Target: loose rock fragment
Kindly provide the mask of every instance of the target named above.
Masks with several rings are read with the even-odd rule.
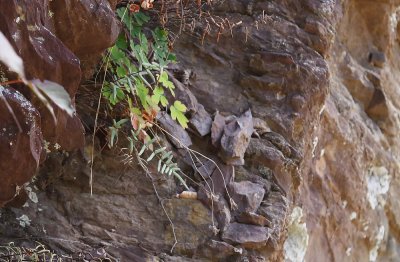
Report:
[[[213,145],[221,149],[219,155],[226,164],[231,165],[244,165],[244,154],[249,144],[251,136],[253,132],[253,124],[251,110],[247,110],[242,116],[238,117],[232,116],[228,117],[224,117],[217,112],[214,121],[212,125],[211,132],[212,141]]]
[[[161,125],[167,132],[175,137],[175,138],[170,137],[168,136],[170,140],[177,148],[181,148],[188,147],[192,145],[192,143],[191,139],[186,131],[175,121],[166,113],[165,112],[161,112],[157,115],[157,119]]]
[[[244,212],[255,212],[260,205],[265,193],[265,190],[262,185],[257,184],[249,181],[244,181],[242,182],[234,182],[229,185],[229,192],[231,196],[238,206],[238,210]]]
[[[205,136],[211,132],[212,120],[211,116],[209,114],[204,108],[204,106],[200,104],[198,104],[196,112],[192,116],[189,121],[190,126],[201,136]]]
[[[248,224],[263,226],[271,227],[272,225],[271,221],[268,220],[268,219],[261,215],[251,212],[242,212],[236,217],[237,221],[241,223]]]
[[[270,236],[269,228],[264,227],[245,224],[235,223],[231,223],[225,232],[223,232],[222,237],[223,240],[229,243],[236,244],[241,244],[244,248],[254,249],[259,248],[265,246]]]

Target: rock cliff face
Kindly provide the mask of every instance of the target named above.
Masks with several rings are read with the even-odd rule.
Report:
[[[87,152],[100,150],[100,137],[93,149],[88,141],[83,151],[73,150],[83,146],[83,128],[78,117],[70,119],[59,112],[59,123],[55,128],[39,103],[18,98],[20,94],[10,88],[3,92],[25,124],[22,135],[18,134],[11,118],[2,104],[1,128],[9,132],[0,134],[1,170],[0,179],[0,206],[12,200],[18,188],[33,176],[37,163],[44,162],[34,182],[26,187],[28,201],[23,208],[8,208],[0,211],[0,232],[3,243],[23,238],[24,245],[37,238],[61,253],[73,254],[77,259],[104,249],[109,256],[127,261],[271,261],[397,261],[400,244],[399,172],[400,94],[398,73],[400,52],[400,1],[324,0],[232,0],[214,3],[214,15],[235,25],[230,32],[219,36],[207,35],[203,45],[197,37],[183,35],[175,46],[181,65],[170,72],[175,84],[191,112],[191,129],[188,133],[174,126],[166,118],[160,118],[161,125],[167,125],[189,145],[211,159],[202,159],[202,165],[194,167],[187,154],[178,144],[170,143],[182,165],[194,182],[187,181],[197,192],[197,199],[175,198],[182,190],[172,178],[144,173],[134,160],[127,166],[123,164],[119,152],[107,150],[96,156],[94,164],[94,195],[90,196]],[[82,75],[88,77],[101,52],[113,43],[119,31],[112,9],[116,1],[87,0],[81,1],[35,1],[0,1],[0,27],[21,55],[31,76],[48,79],[64,85],[72,97],[76,95]],[[78,109],[89,101],[82,95],[75,98],[79,114],[86,124],[92,126],[94,114]],[[40,154],[42,139],[47,141],[48,155]],[[207,185],[212,185],[215,194],[210,194]],[[17,140],[19,147],[11,147]],[[16,205],[17,199],[7,205]]]

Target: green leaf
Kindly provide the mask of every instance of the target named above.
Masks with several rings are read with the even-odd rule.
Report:
[[[118,68],[117,66],[116,72],[118,77],[121,78],[125,77],[127,73],[125,69],[126,68],[124,68],[120,66]]]
[[[160,87],[156,87],[153,92],[154,95],[158,95],[159,96],[164,94],[164,90]]]
[[[143,107],[146,109],[148,106],[147,98],[149,91],[144,85],[142,81],[138,80],[136,82],[136,91],[139,98]]]
[[[110,147],[113,147],[114,146],[114,142],[118,136],[118,129],[114,128],[115,127],[110,127],[111,132],[110,141]]]
[[[158,105],[162,97],[166,98],[163,96],[164,90],[160,87],[156,87],[153,92],[153,94],[151,98],[153,103],[156,105]]]
[[[119,49],[126,49],[128,48],[128,44],[124,34],[120,34],[115,44]]]
[[[162,155],[164,156],[161,157],[162,162],[163,161],[169,157],[169,156],[173,154],[172,153],[170,150],[169,152],[164,152],[166,153]]]
[[[187,128],[188,127],[188,123],[189,121],[184,114],[184,113],[186,110],[186,106],[185,106],[179,101],[175,101],[174,105],[170,106],[170,108],[171,116],[173,120],[177,120],[179,123],[183,128]]]
[[[164,174],[164,172],[167,166],[168,165],[164,164],[161,170],[161,173]]]
[[[167,57],[167,60],[171,62],[176,62],[177,60],[176,55],[171,53],[169,53]]]
[[[162,163],[161,158],[158,162],[158,164],[157,171],[160,172],[161,171],[161,167]]]
[[[177,117],[177,119],[179,123],[184,129],[188,128],[188,123],[189,121],[184,114],[179,114]]]
[[[161,96],[160,99],[161,105],[165,107],[167,106],[169,102],[168,101],[166,97],[165,96]]]
[[[175,120],[177,119],[177,115],[179,111],[172,105],[171,107],[170,105],[170,110],[172,119]]]
[[[125,94],[124,94],[123,90],[116,85],[112,83],[106,83],[106,84],[103,89],[103,95],[106,99],[107,98],[111,105],[114,105],[119,102],[125,98]]]
[[[140,151],[139,150],[138,156],[141,156],[144,152],[147,147],[146,145],[147,144],[143,145]]]
[[[119,120],[118,122],[116,122],[114,126],[117,128],[121,128],[121,126],[125,123],[129,121],[128,119],[123,119]]]
[[[167,31],[162,29],[158,27],[157,28],[156,27],[152,33],[153,37],[154,38],[156,42],[164,42],[168,41],[168,35]]]
[[[140,116],[142,113],[140,109],[136,107],[132,107],[131,110],[132,113],[138,116]]]
[[[186,107],[183,103],[178,100],[177,99],[174,103],[174,107],[181,112],[184,112],[182,113],[186,112],[187,108]]]
[[[147,159],[146,161],[149,162],[150,161],[155,157],[156,153],[154,151]]]
[[[146,23],[150,20],[150,17],[146,15],[142,12],[137,12],[139,13],[136,13],[132,16],[135,18],[136,22],[139,26],[141,26]]]
[[[166,147],[161,147],[163,148],[158,148],[160,149],[155,150],[155,154],[158,154],[165,151],[166,149]]]
[[[128,137],[129,143],[129,150],[130,154],[132,154],[134,147],[134,140],[130,137]]]
[[[31,84],[32,83],[42,92],[55,104],[61,109],[65,111],[71,116],[75,113],[75,109],[72,103],[71,99],[69,95],[65,90],[64,87],[54,82],[53,82],[46,80],[42,82],[42,81],[38,79],[31,80]]]
[[[119,17],[128,28],[130,27],[132,23],[132,19],[127,8],[119,8],[117,11],[117,13]]]
[[[120,59],[125,57],[125,56],[124,52],[119,49],[115,46],[114,45],[111,49],[110,47],[111,59],[116,61]]]
[[[139,35],[140,47],[144,52],[147,55],[149,51],[148,42],[147,38],[146,37],[143,33],[140,33]]]
[[[162,75],[159,75],[158,81],[165,87],[169,89],[172,94],[174,95],[174,93],[173,89],[175,89],[175,87],[173,83],[174,82],[169,81],[167,72],[165,71],[160,74]]]

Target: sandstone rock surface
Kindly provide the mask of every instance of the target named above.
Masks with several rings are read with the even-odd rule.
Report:
[[[179,98],[188,106],[192,130],[184,135],[193,147],[210,157],[202,164],[185,161],[185,169],[196,183],[189,184],[198,191],[198,200],[173,199],[179,189],[174,179],[154,174],[146,176],[137,165],[124,170],[116,157],[118,152],[107,151],[96,156],[94,170],[94,196],[90,196],[88,185],[90,170],[78,151],[67,155],[59,151],[51,153],[41,169],[36,188],[25,196],[34,199],[33,193],[37,194],[38,204],[31,200],[23,209],[2,209],[0,215],[0,239],[4,242],[35,236],[57,251],[71,254],[84,251],[89,254],[100,245],[113,257],[131,261],[145,259],[172,261],[329,261],[398,261],[400,237],[399,171],[400,141],[399,99],[400,15],[400,1],[270,0],[243,1],[232,0],[217,2],[212,10],[218,19],[236,25],[220,35],[211,31],[201,44],[202,29],[179,38],[175,45],[181,67],[195,73],[196,79],[173,75]],[[72,98],[76,95],[83,69],[85,75],[100,53],[115,40],[117,24],[106,1],[36,1],[0,1],[0,27],[26,62],[28,75],[54,81],[64,85]],[[18,138],[24,151],[24,161],[19,164],[27,173],[13,177],[0,173],[0,205],[10,200],[15,193],[14,184],[21,185],[29,180],[37,165],[40,146],[27,145],[31,140],[41,145],[41,137],[69,151],[83,144],[83,129],[77,117],[70,119],[58,112],[60,120],[57,126],[51,125],[49,115],[33,100],[33,120],[23,125],[23,133]],[[235,151],[225,133],[225,126],[245,112],[252,112],[249,124],[256,132],[245,129],[248,144]],[[0,134],[0,167],[19,172],[14,166],[6,166],[14,158],[8,153],[10,143],[18,135],[14,132],[11,138]],[[259,196],[255,198],[236,187],[245,184],[257,189]],[[103,29],[107,32],[96,42],[91,39],[83,44],[86,35],[92,37]],[[2,122],[15,129],[10,118],[2,105]],[[22,229],[19,219],[24,215],[30,219],[30,225]],[[15,100],[17,113],[24,119],[26,113]],[[83,19],[95,28],[79,27],[79,19]],[[244,129],[234,127],[232,134],[240,133]],[[26,136],[28,130],[36,131],[35,136]],[[87,102],[77,97],[77,104]],[[73,12],[69,7],[76,7],[79,12]],[[71,35],[66,25],[70,23]]]

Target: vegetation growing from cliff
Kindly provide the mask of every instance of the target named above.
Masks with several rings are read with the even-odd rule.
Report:
[[[181,101],[175,99],[174,84],[169,79],[167,68],[169,64],[176,62],[176,56],[170,51],[167,31],[158,27],[152,30],[145,30],[145,26],[151,18],[139,11],[140,7],[134,3],[127,7],[117,9],[118,16],[123,24],[123,30],[114,46],[110,48],[103,61],[104,77],[102,92],[110,110],[120,106],[124,107],[123,119],[113,119],[113,124],[109,129],[109,146],[113,147],[117,143],[120,132],[124,127],[127,132],[123,132],[129,144],[125,147],[126,163],[130,161],[133,154],[140,158],[139,163],[144,164],[158,158],[157,171],[163,174],[174,175],[188,189],[187,185],[179,173],[180,169],[173,159],[173,154],[160,144],[158,135],[151,129],[155,124],[155,119],[160,111],[169,112],[172,119],[177,121],[184,128],[188,128],[188,120],[185,115],[187,108]],[[143,159],[145,152],[149,152],[149,156]],[[145,6],[147,10],[152,6]]]

